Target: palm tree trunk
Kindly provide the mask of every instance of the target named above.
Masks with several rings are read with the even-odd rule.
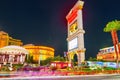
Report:
[[[111,32],[113,43],[116,55],[116,68],[119,68],[119,43],[116,30],[112,30]]]
[[[120,47],[118,38],[117,33],[116,31],[115,36],[115,37],[117,44],[116,43],[118,54],[118,62],[119,60],[119,59],[120,55],[119,57],[120,51]]]

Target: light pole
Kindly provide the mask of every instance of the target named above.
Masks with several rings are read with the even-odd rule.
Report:
[[[40,66],[41,56],[41,50],[39,50],[39,58],[38,63]]]
[[[1,47],[1,34],[0,36],[0,49]]]

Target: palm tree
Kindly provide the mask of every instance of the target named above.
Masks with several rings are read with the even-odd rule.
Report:
[[[120,30],[120,21],[115,20],[115,21],[108,22],[105,28],[104,27],[104,32],[111,32],[111,34],[112,38],[115,51],[116,55],[116,64],[117,62],[116,67],[119,68],[119,56],[120,48],[117,34],[117,30]]]

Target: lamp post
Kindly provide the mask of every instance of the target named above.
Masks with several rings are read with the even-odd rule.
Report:
[[[41,49],[39,52],[39,58],[38,63],[40,66],[41,56]]]
[[[1,34],[0,36],[0,49],[1,47]]]

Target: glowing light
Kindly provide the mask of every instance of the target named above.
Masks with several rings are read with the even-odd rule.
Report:
[[[69,43],[67,44],[69,44],[68,48],[70,49],[68,50],[74,49],[78,47],[78,42],[77,38],[72,39],[74,40],[69,41]]]
[[[74,6],[66,17],[67,20],[69,24],[77,17],[77,14],[78,10],[82,10],[84,3],[83,1],[78,1],[76,5]]]
[[[77,22],[74,22],[70,27],[70,35],[76,32],[78,28],[77,26]]]
[[[69,15],[67,19],[69,24],[77,17],[77,10],[73,10],[70,15]]]

